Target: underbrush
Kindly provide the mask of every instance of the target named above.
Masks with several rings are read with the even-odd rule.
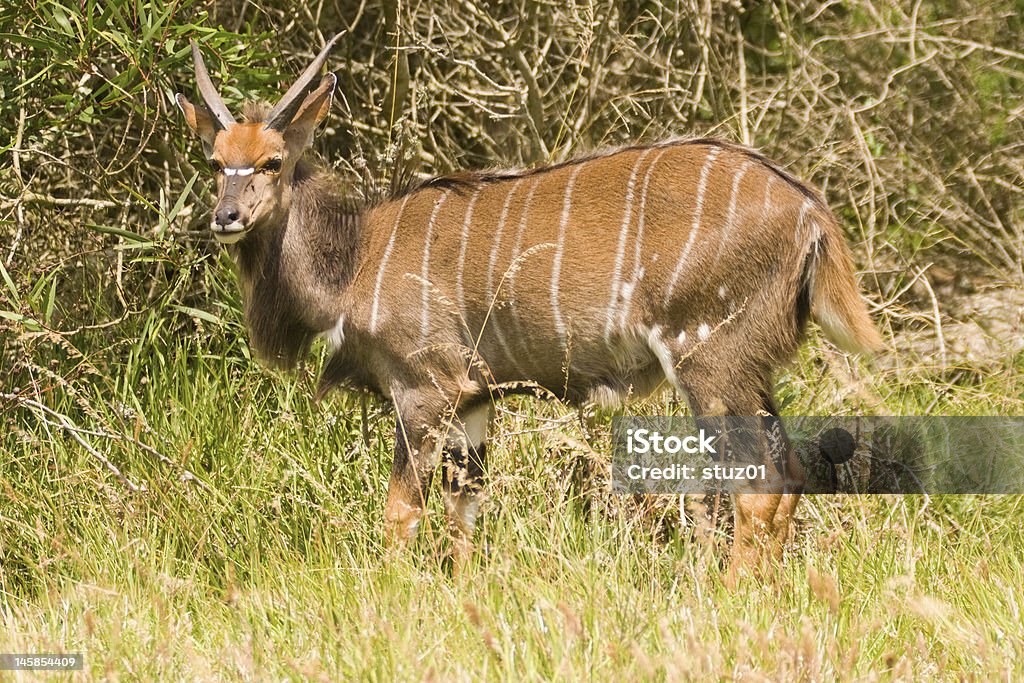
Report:
[[[772,678],[955,678],[978,675],[1013,678],[1024,650],[1018,627],[1024,506],[1018,496],[808,496],[800,507],[796,531],[775,580],[748,580],[730,591],[721,581],[729,547],[721,537],[695,537],[677,518],[657,533],[648,514],[608,493],[599,470],[597,486],[580,486],[573,473],[585,438],[575,415],[555,404],[520,398],[500,404],[490,453],[490,474],[476,557],[466,573],[452,577],[438,496],[431,501],[432,513],[412,551],[395,556],[382,547],[380,531],[394,418],[371,400],[365,414],[360,396],[339,392],[318,406],[311,401],[312,369],[287,377],[256,369],[237,346],[215,351],[199,340],[189,339],[151,354],[130,383],[100,372],[89,385],[109,388],[41,408],[8,400],[2,415],[16,426],[3,436],[0,578],[1,650],[82,652],[92,675],[119,673],[141,678],[250,679],[388,679],[714,678],[754,673]],[[940,379],[863,372],[861,394],[896,413],[913,413],[926,407],[982,414],[1022,409],[1006,390],[1021,378],[1019,367],[952,389]],[[820,369],[827,350],[811,349],[780,380],[781,395],[794,395],[787,412],[834,410],[849,385]],[[630,410],[639,414],[680,409],[669,394]],[[91,412],[103,420],[76,431],[56,415],[76,423]],[[126,360],[142,348],[125,348]]]

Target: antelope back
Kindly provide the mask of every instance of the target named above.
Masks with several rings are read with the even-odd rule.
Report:
[[[741,354],[769,366],[793,351],[801,324],[798,297],[808,255],[831,221],[820,201],[800,184],[749,150],[715,141],[695,140],[626,149],[596,157],[522,173],[469,175],[432,181],[407,195],[370,211],[362,275],[354,285],[365,305],[357,307],[367,329],[412,352],[457,345],[475,351],[493,382],[532,380],[570,399],[594,398],[594,391],[647,390],[661,378],[676,384],[678,362],[688,354]]]

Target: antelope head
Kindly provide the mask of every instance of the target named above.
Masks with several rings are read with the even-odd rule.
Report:
[[[312,140],[313,132],[329,110],[337,80],[334,74],[328,73],[312,88],[329,52],[342,35],[338,34],[331,39],[298,79],[261,121],[236,122],[213,85],[197,44],[193,40],[192,49],[196,80],[203,105],[193,105],[181,92],[175,96],[189,126],[202,140],[204,152],[216,177],[217,201],[211,222],[211,230],[219,242],[226,244],[236,243],[252,232],[276,223],[287,214],[290,201],[290,187],[296,164]]]

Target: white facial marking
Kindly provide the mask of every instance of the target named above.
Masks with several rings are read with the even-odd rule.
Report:
[[[708,152],[700,173],[695,204],[694,216],[690,234],[678,260],[669,282],[664,299],[665,303],[670,300],[679,277],[682,271],[690,251],[695,243],[700,226],[703,210],[704,195],[706,191],[711,168],[714,161],[721,151],[719,147],[712,147]]]
[[[640,165],[652,150],[650,148],[643,151],[638,157],[632,168],[630,177],[626,185],[625,207],[618,240],[615,265],[611,283],[609,303],[607,308],[604,334],[605,340],[609,338],[613,324],[618,296],[620,292],[620,284],[623,262],[625,254],[625,245],[632,217],[635,185]]]
[[[431,284],[429,280],[429,269],[430,247],[437,215],[449,196],[451,190],[445,190],[435,202],[434,207],[428,222],[426,233],[421,271],[422,289],[422,295],[421,305],[422,309],[421,320],[421,345],[426,343],[426,338],[429,331],[430,314],[429,303]]]
[[[225,167],[222,172],[227,176],[247,176],[252,175],[256,170],[252,167],[237,168]]]
[[[466,254],[474,208],[480,194],[479,190],[474,192],[469,201],[462,225],[459,256],[458,255],[456,278],[456,290],[457,302],[460,314],[463,320],[463,324],[468,325],[466,318],[466,311],[464,297],[464,293],[463,276],[465,268]]]
[[[566,328],[561,315],[558,298],[559,294],[559,284],[566,232],[570,214],[572,193],[576,178],[584,164],[580,163],[575,168],[568,179],[564,195],[562,212],[559,227],[558,238],[553,262],[551,288],[551,299],[553,318],[556,331],[564,344],[566,337]]]
[[[706,323],[701,323],[698,328],[697,334],[698,338],[701,342],[705,341],[709,338],[711,331],[710,326]]]
[[[376,332],[379,306],[380,293],[383,277],[395,243],[398,228],[410,195],[406,195],[399,208],[393,227],[390,238],[381,261],[376,280],[371,310],[369,328],[371,333]]]

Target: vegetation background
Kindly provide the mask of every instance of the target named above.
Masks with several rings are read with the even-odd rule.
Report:
[[[229,107],[249,97],[275,99],[332,33],[348,31],[329,63],[340,77],[340,96],[315,148],[359,197],[373,201],[410,174],[557,161],[586,150],[677,135],[715,135],[753,145],[824,191],[846,228],[891,351],[865,368],[816,338],[778,383],[788,413],[1017,414],[1024,412],[1024,4],[1018,0],[910,2],[890,0],[719,2],[694,0],[605,3],[554,0],[342,2],[15,0],[0,11],[0,652],[84,651],[89,678],[233,680],[298,679],[804,679],[1015,679],[1024,674],[1021,608],[1024,507],[1018,497],[815,497],[806,501],[779,579],[726,591],[719,574],[728,550],[714,529],[699,541],[665,500],[640,510],[606,494],[603,449],[587,447],[576,418],[560,406],[523,400],[501,405],[478,562],[455,580],[445,567],[442,525],[429,525],[411,556],[383,562],[379,531],[393,421],[384,406],[341,393],[318,407],[310,399],[317,362],[289,377],[262,370],[249,357],[231,264],[207,235],[210,175],[171,98],[194,87],[187,41],[198,39]],[[682,410],[670,395],[634,409],[651,413]]]

